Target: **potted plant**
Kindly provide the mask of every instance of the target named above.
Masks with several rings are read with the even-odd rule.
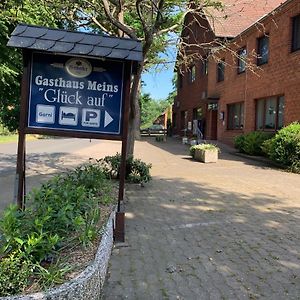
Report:
[[[213,162],[217,162],[218,158],[218,154],[220,151],[220,150],[216,145],[212,144],[202,144],[194,146],[194,159],[206,163]]]
[[[197,145],[198,142],[197,135],[193,135],[190,139],[190,141],[189,141],[191,146],[196,145]]]

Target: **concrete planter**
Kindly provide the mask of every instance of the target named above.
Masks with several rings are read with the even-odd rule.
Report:
[[[33,294],[12,296],[8,297],[0,297],[0,300],[75,300],[91,300],[100,299],[103,285],[104,283],[113,244],[113,226],[115,219],[115,211],[113,211],[110,216],[103,233],[101,241],[96,254],[95,259],[86,269],[75,278],[55,288],[50,289],[46,291]]]
[[[196,149],[195,152],[195,160],[200,161],[206,163],[213,163],[217,162],[218,158],[218,149],[206,149],[204,150],[200,149]]]

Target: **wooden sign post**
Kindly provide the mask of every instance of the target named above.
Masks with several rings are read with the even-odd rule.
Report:
[[[126,154],[128,130],[131,74],[142,59],[142,47],[140,42],[132,39],[125,39],[80,32],[75,32],[28,25],[17,25],[7,45],[23,49],[23,73],[21,93],[21,103],[17,163],[16,182],[17,186],[15,195],[17,203],[20,209],[25,209],[25,154],[26,150],[25,143],[26,134],[39,134],[70,137],[116,140],[122,141],[119,191],[114,236],[116,241],[124,241],[124,222],[125,214],[121,203],[124,198],[124,193],[126,166]]]

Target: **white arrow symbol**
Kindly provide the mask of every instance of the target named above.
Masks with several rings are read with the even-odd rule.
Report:
[[[113,119],[106,110],[105,112],[104,127],[104,128],[108,126],[113,120]]]

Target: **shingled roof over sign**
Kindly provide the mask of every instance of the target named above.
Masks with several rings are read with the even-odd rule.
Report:
[[[95,57],[103,57],[113,59],[117,59],[135,61],[142,61],[142,47],[141,42],[132,39],[120,38],[90,33],[69,31],[65,30],[48,28],[44,27],[20,24],[14,30],[9,40],[7,45],[12,47],[42,51],[61,54],[80,55]]]

